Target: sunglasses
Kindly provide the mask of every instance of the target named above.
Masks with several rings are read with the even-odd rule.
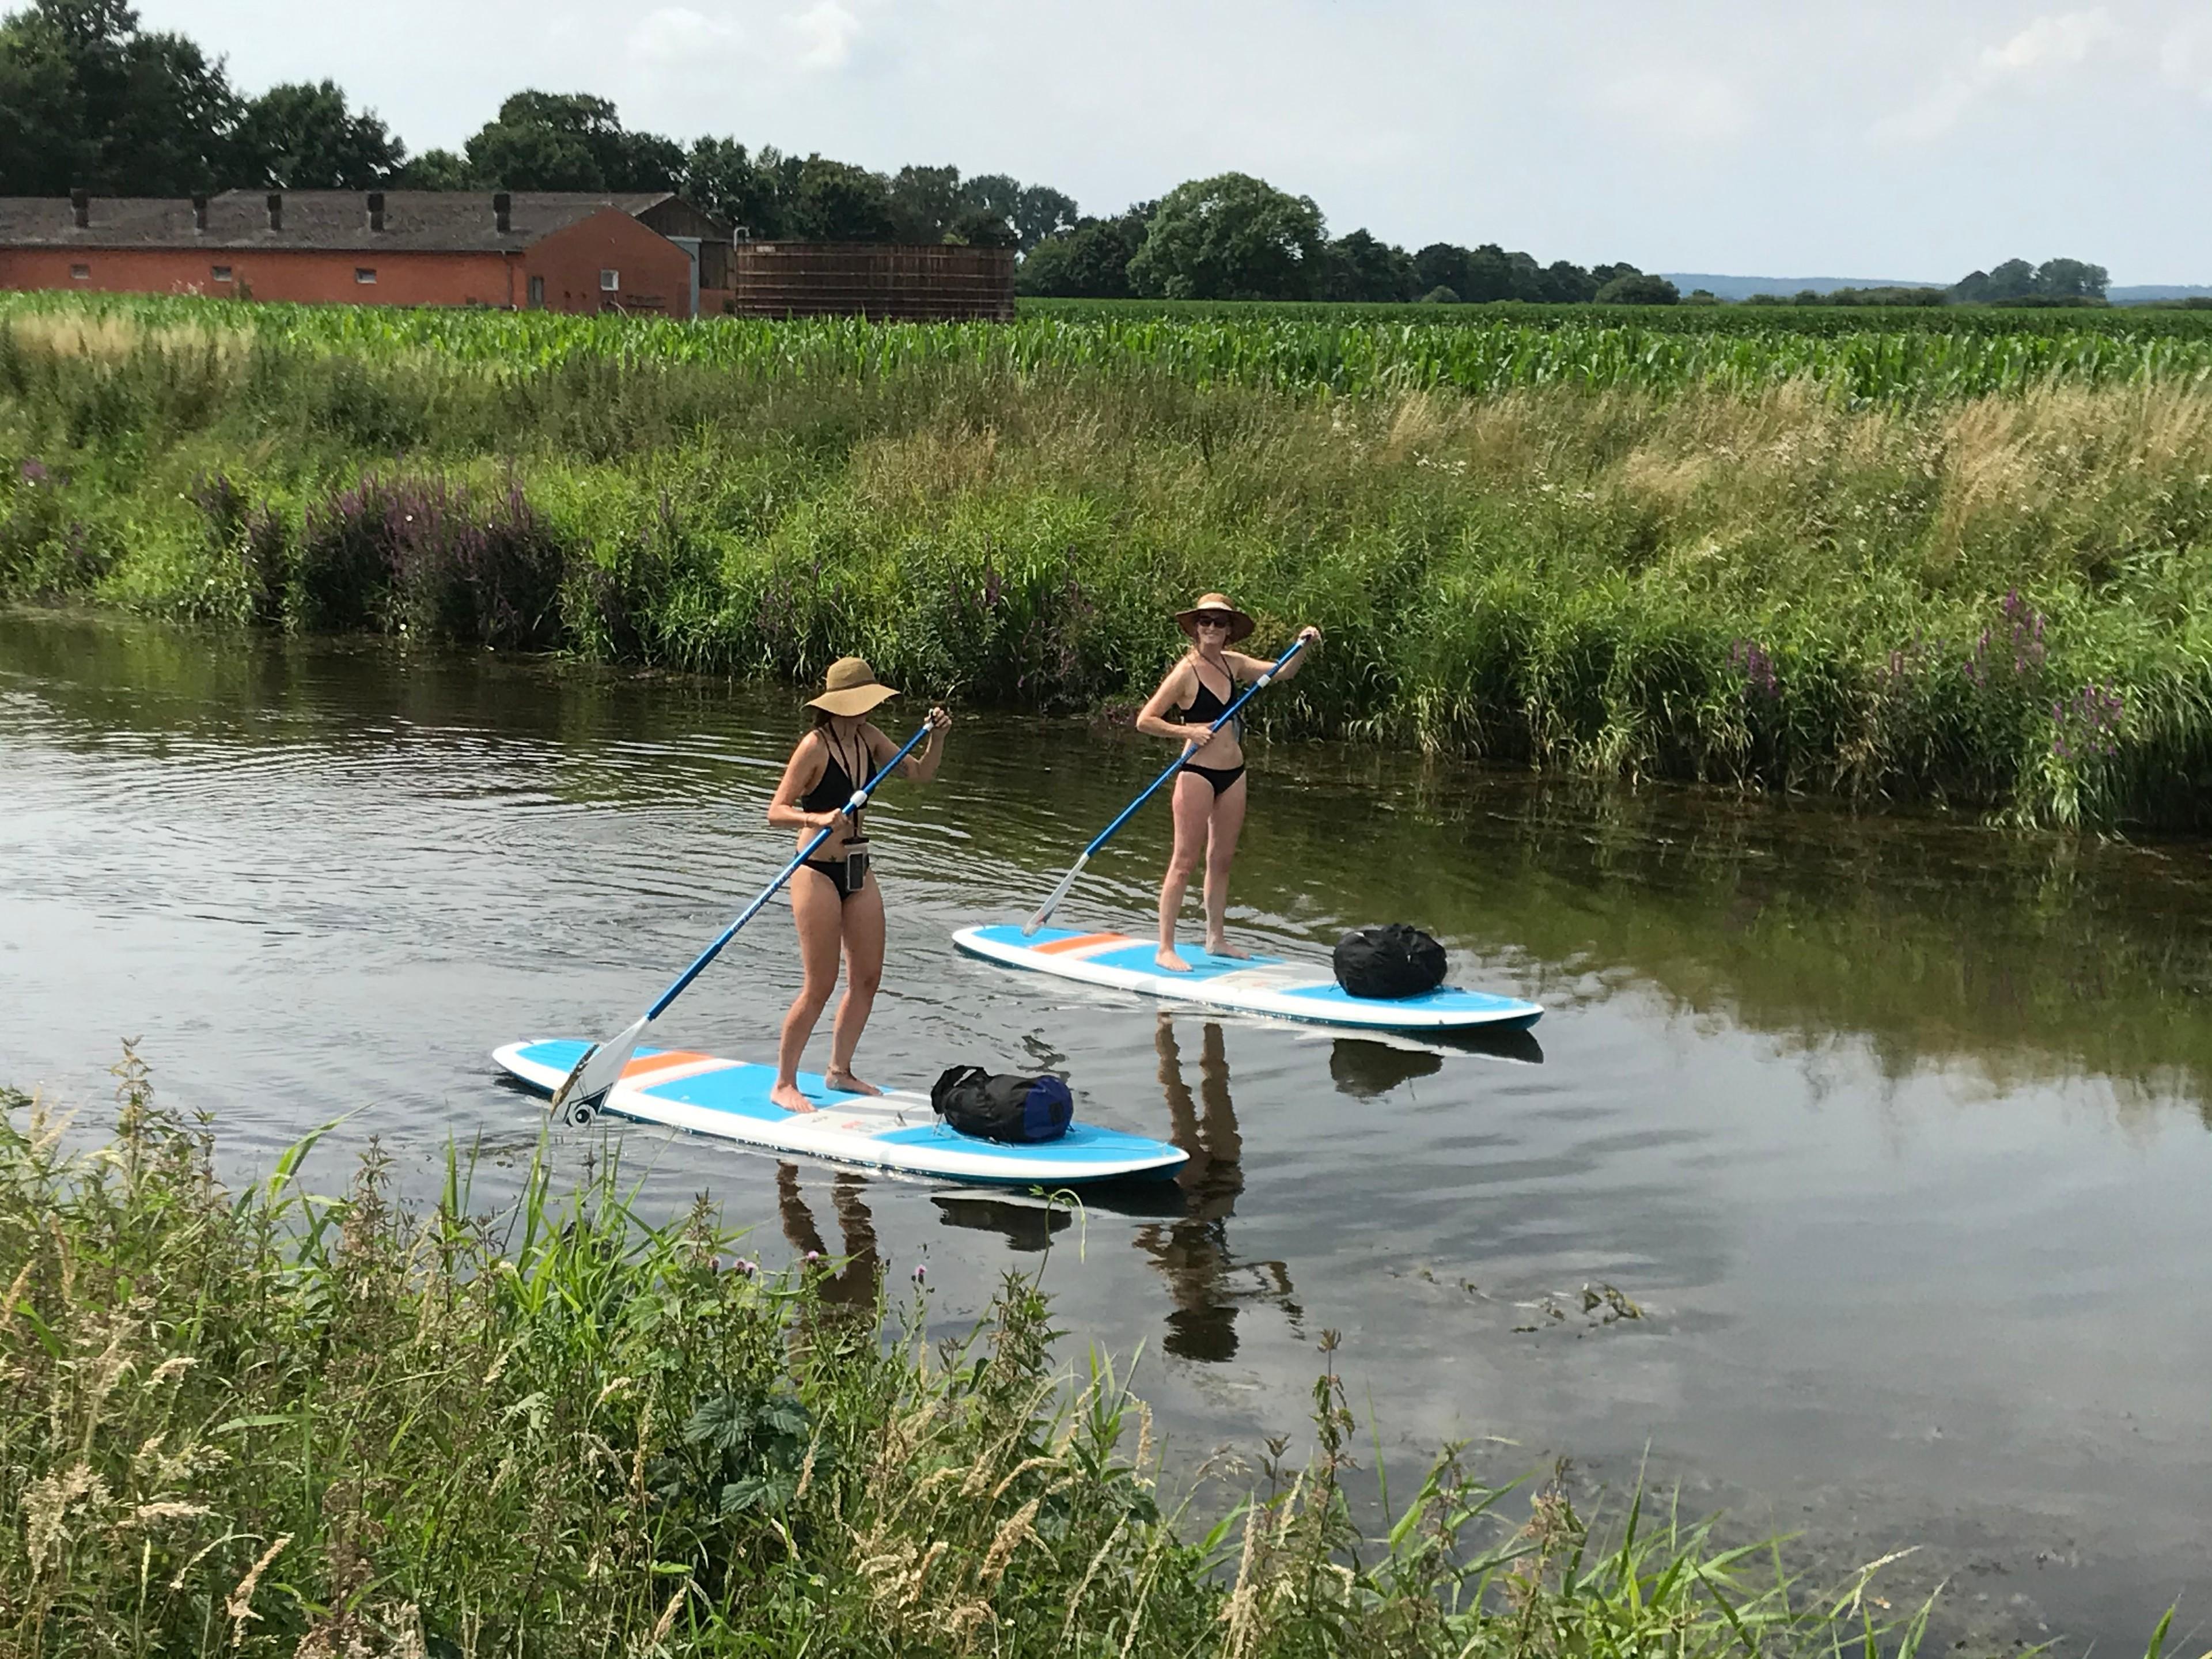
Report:
[[[1231,617],[1218,613],[1201,613],[1194,617],[1194,626],[1228,629],[1231,626]]]

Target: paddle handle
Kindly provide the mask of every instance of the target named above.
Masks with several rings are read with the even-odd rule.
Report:
[[[1024,936],[1036,933],[1067,896],[1088,860],[1224,726],[1256,694],[1272,682],[1308,643],[1303,635],[1210,724],[1202,737],[1188,739],[1176,758],[1091,842],[1050,895],[1023,927]]]
[[[646,1013],[647,1023],[655,1020],[695,981],[735,936],[839,827],[835,823],[818,831],[748,906],[664,992]],[[927,720],[891,758],[854,793],[841,811],[848,818],[865,807],[872,792],[933,729]]]

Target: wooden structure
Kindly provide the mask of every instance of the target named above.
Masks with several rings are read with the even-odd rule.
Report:
[[[738,316],[777,318],[839,314],[860,315],[874,319],[925,321],[975,320],[1011,321],[1013,316],[1015,258],[1012,250],[966,246],[778,241],[735,242],[729,253],[727,294],[702,297],[702,315],[712,315],[717,308]]]

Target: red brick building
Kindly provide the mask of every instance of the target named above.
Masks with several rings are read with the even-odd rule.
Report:
[[[668,192],[612,195],[543,192],[237,191],[191,198],[0,198],[0,289],[191,294],[306,302],[479,306],[594,313],[611,310],[686,318],[720,313],[728,281],[729,229]]]

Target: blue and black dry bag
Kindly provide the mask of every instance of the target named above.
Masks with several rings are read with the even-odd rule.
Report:
[[[957,1066],[944,1072],[931,1090],[932,1104],[950,1127],[964,1134],[1009,1144],[1030,1144],[1052,1140],[1066,1133],[1073,1117],[1073,1101],[1067,1085],[1059,1077],[993,1074],[976,1066]]]

